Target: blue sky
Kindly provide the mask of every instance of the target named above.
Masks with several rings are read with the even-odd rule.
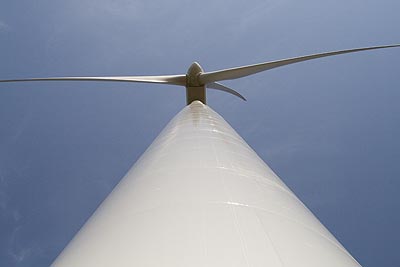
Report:
[[[332,50],[395,43],[400,43],[399,24],[400,2],[395,0],[371,1],[353,0],[214,1],[135,1],[121,0],[19,1],[3,0],[0,5],[0,79],[12,78],[75,75],[122,75],[183,74],[193,61],[199,61],[206,71]],[[400,197],[398,193],[400,186],[400,90],[399,67],[400,49],[389,49],[323,59],[272,70],[268,72],[226,83],[246,96],[247,102],[220,92],[209,91],[207,103],[224,117],[331,231],[364,267],[381,266],[399,266],[398,245],[400,241]],[[48,266],[90,215],[168,122],[185,104],[184,88],[146,84],[98,83],[62,83],[0,84],[0,266]]]

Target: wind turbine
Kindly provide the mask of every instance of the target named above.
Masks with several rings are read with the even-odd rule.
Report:
[[[77,77],[63,77],[4,80],[0,82],[47,81],[110,81],[156,83],[185,86],[187,105],[165,128],[52,264],[52,266],[249,266],[303,266],[316,267],[324,266],[347,267],[360,265],[264,162],[257,155],[223,118],[206,105],[206,88],[224,91],[245,99],[238,92],[223,85],[219,81],[239,78],[278,67],[318,58],[348,53],[377,49],[399,47],[400,45],[388,45],[323,53],[210,72],[205,72],[197,62],[191,65],[186,74],[157,76]]]

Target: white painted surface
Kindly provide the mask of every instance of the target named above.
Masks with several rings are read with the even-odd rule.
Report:
[[[186,267],[190,266],[229,267],[237,266],[300,267],[341,267],[360,266],[329,232],[227,123],[210,108],[197,101],[182,110],[167,126],[59,256],[52,265],[58,267],[147,266]]]

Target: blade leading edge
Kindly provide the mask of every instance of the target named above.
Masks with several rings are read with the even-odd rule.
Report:
[[[38,78],[16,79],[0,80],[0,82],[22,82],[43,81],[102,81],[125,82],[131,82],[152,83],[156,83],[176,85],[180,85],[184,86],[186,83],[186,75],[167,75],[163,76],[122,76],[100,77],[60,77]]]
[[[199,74],[199,79],[202,84],[206,84],[218,81],[225,80],[235,79],[251,75],[260,72],[283,66],[296,63],[319,58],[337,55],[362,51],[396,47],[400,47],[400,44],[396,44],[394,45],[390,45],[369,47],[352,49],[336,51],[316,54],[298,57],[275,61],[266,62],[257,64],[239,67],[222,70],[211,72],[207,72]]]
[[[216,82],[212,82],[212,83],[207,84],[207,88],[223,91],[229,93],[238,97],[245,101],[247,101],[245,97],[233,89],[230,88],[226,86]]]

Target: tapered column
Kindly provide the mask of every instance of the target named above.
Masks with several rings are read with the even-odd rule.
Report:
[[[303,267],[355,267],[359,265],[346,250],[279,178],[257,155],[223,118],[207,106],[198,101],[194,101],[183,109],[166,127],[120,182],[54,262],[53,267],[129,267],[136,266],[159,267],[230,267],[234,266]]]

